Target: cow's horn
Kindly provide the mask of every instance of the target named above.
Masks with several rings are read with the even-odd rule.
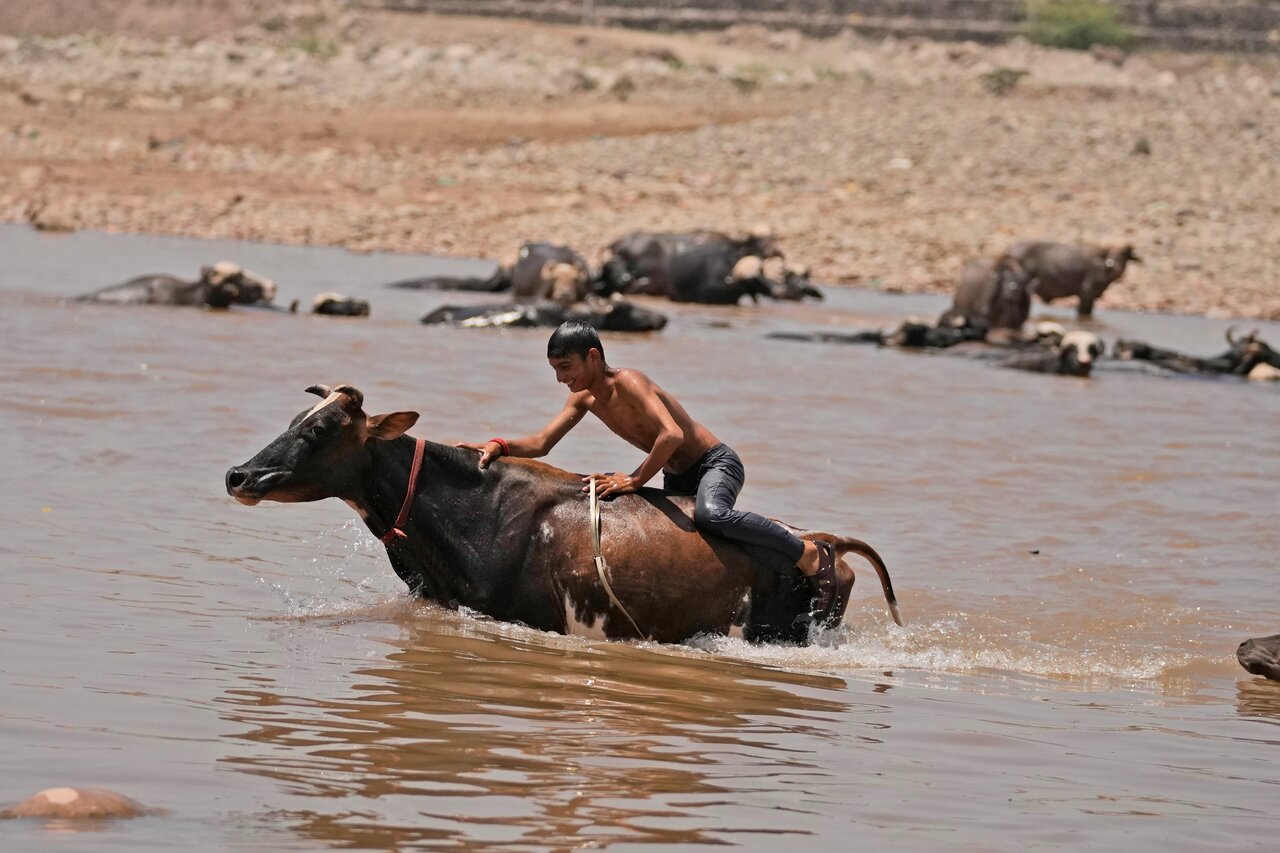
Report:
[[[1231,346],[1235,346],[1238,343],[1234,335],[1236,327],[1233,325],[1226,330],[1226,340]]]
[[[330,396],[332,392],[328,386],[320,384],[315,384],[305,389],[306,393],[314,394],[323,398],[326,398]]]
[[[357,408],[362,407],[363,403],[363,394],[357,387],[350,385],[345,384],[334,387],[334,392],[347,395]]]

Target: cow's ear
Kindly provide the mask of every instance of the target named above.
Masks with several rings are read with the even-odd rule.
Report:
[[[419,418],[419,412],[396,412],[388,414],[372,416],[367,419],[367,430],[370,437],[383,440],[389,440],[397,438],[402,435],[416,423]]]

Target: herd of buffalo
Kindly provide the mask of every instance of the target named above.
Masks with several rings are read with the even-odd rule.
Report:
[[[674,302],[733,305],[746,298],[795,301],[824,298],[811,281],[808,268],[789,264],[770,231],[760,227],[738,237],[711,230],[680,232],[633,232],[607,246],[596,265],[571,247],[545,242],[524,243],[513,261],[486,277],[433,276],[394,282],[392,288],[510,294],[508,303],[440,306],[420,319],[423,324],[468,327],[554,327],[567,320],[582,320],[605,332],[654,332],[665,328],[667,316],[628,297],[666,298]],[[990,360],[998,366],[1028,371],[1087,377],[1107,352],[1101,337],[1087,330],[1068,331],[1055,322],[1027,326],[1034,297],[1046,302],[1076,297],[1079,318],[1090,319],[1095,303],[1138,257],[1132,247],[1029,241],[1015,243],[997,256],[969,260],[958,275],[952,303],[934,323],[910,319],[891,329],[773,333],[770,337],[824,343],[849,343],[934,351]],[[194,282],[167,275],[146,275],[79,297],[82,302],[186,305],[222,309],[245,306],[297,312],[297,300],[284,310],[274,305],[275,283],[225,260],[203,268]],[[1196,357],[1135,340],[1116,340],[1109,358],[1174,373],[1237,376],[1257,380],[1280,380],[1280,355],[1255,333],[1239,337],[1229,330],[1226,350],[1216,357]],[[320,315],[368,316],[369,302],[328,292],[315,298],[311,310]]]

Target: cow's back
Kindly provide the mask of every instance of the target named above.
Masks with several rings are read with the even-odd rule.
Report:
[[[1029,277],[1036,281],[1036,293],[1046,301],[1080,294],[1083,284],[1091,269],[1098,261],[1098,249],[1085,245],[1042,241],[1015,243],[1006,254],[1021,265]]]

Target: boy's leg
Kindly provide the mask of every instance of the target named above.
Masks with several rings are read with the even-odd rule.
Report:
[[[773,568],[782,573],[798,565],[805,553],[805,542],[781,524],[755,513],[737,510],[734,505],[745,480],[745,471],[737,453],[726,447],[707,461],[706,469],[698,485],[694,517],[695,526],[702,530],[764,548],[782,556]],[[835,551],[825,543],[813,543],[818,564],[805,573],[818,596],[816,611],[825,615],[833,604],[837,592],[835,578]]]

